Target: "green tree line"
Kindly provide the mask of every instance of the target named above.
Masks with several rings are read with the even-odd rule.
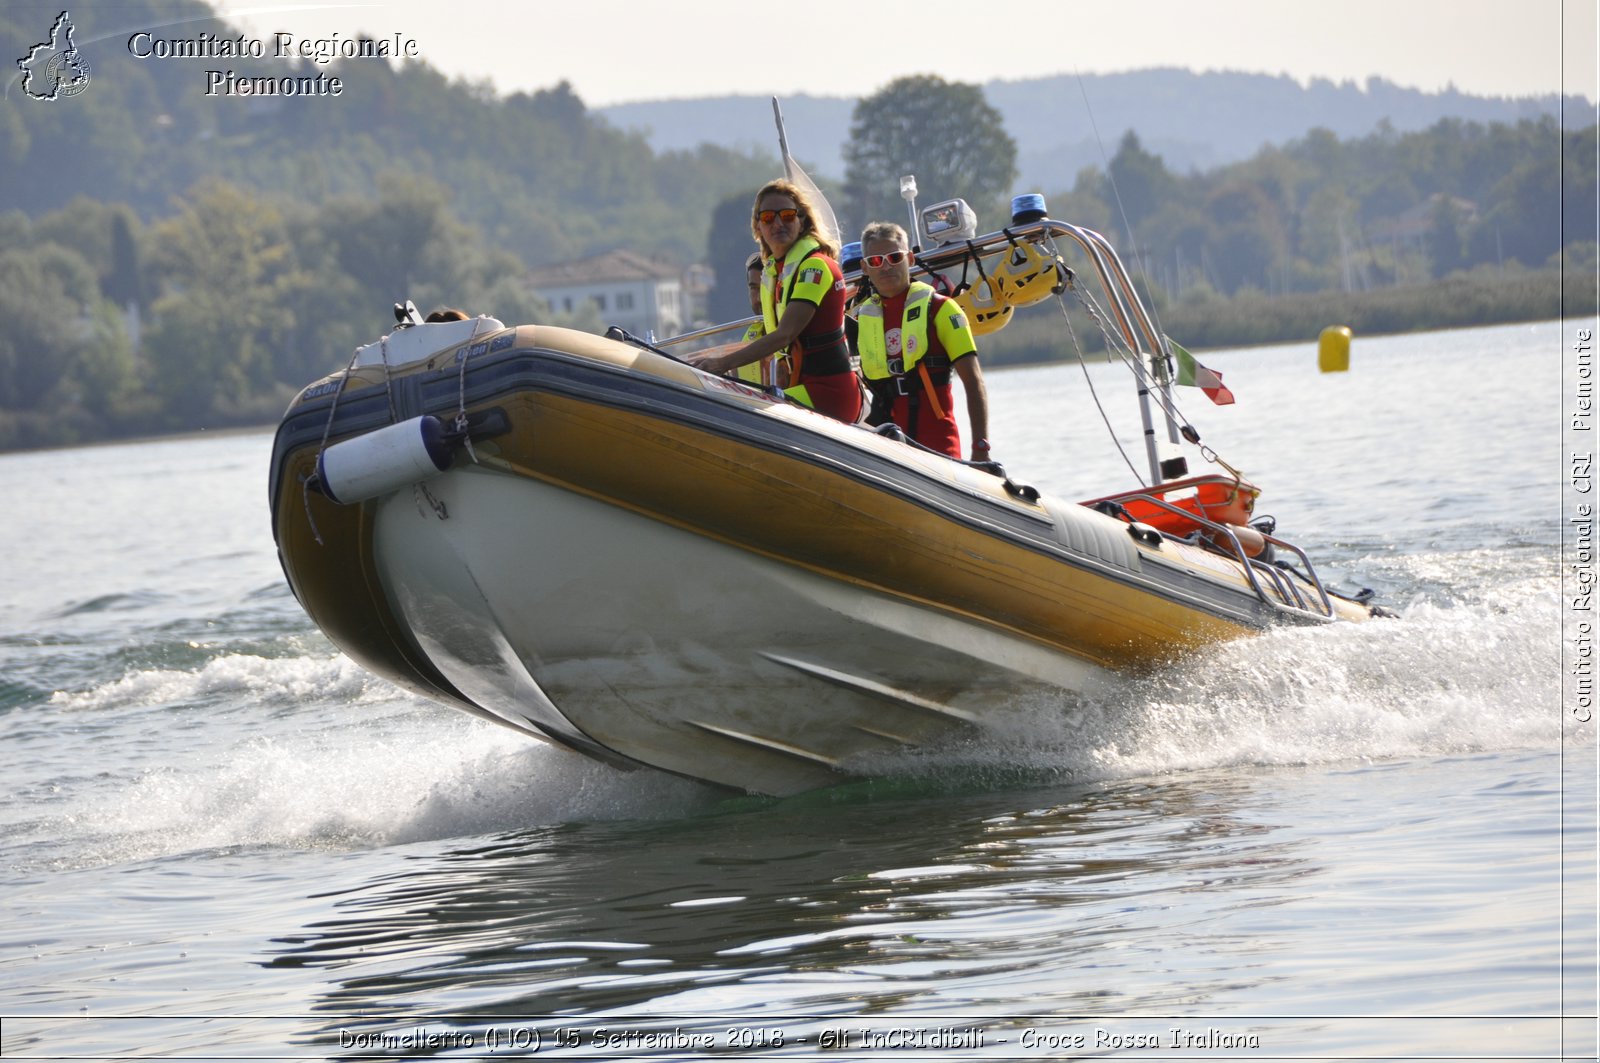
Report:
[[[79,96],[50,103],[26,100],[13,88],[0,108],[0,160],[8,171],[0,206],[36,217],[81,196],[128,205],[146,221],[173,213],[173,201],[207,177],[229,182],[283,208],[375,194],[379,175],[396,172],[431,180],[446,190],[451,211],[463,223],[491,234],[494,244],[533,265],[570,259],[604,245],[694,259],[705,250],[705,219],[716,201],[736,188],[753,187],[776,171],[776,154],[758,155],[710,147],[654,154],[642,134],[615,129],[588,110],[566,82],[535,92],[498,96],[488,84],[447,78],[424,61],[338,60],[327,66],[270,58],[137,59],[126,45],[132,30],[191,38],[203,32],[228,38],[241,33],[198,0],[123,0],[74,11],[79,43],[94,70],[92,84]],[[344,82],[339,97],[206,96],[205,70],[231,68],[241,77],[332,73]],[[10,0],[0,8],[0,42],[17,56],[48,31],[61,9],[55,0]]]
[[[1194,346],[1225,346],[1312,338],[1327,324],[1343,324],[1368,333],[1465,326],[1596,312],[1596,127],[1564,131],[1550,118],[1484,125],[1445,120],[1424,131],[1401,135],[1384,125],[1366,137],[1343,140],[1320,128],[1286,145],[1265,147],[1249,160],[1203,173],[1175,174],[1127,132],[1105,170],[1085,168],[1069,189],[1050,195],[1051,214],[1103,232],[1118,246],[1144,298],[1171,334]],[[984,345],[989,362],[1029,362],[1062,356],[1059,324],[1033,318],[1012,324]],[[1097,329],[1078,330],[1087,350],[1100,346]]]
[[[95,83],[71,100],[0,104],[0,322],[0,449],[273,420],[298,387],[343,365],[352,350],[390,327],[393,301],[456,305],[514,320],[560,321],[521,280],[530,266],[620,247],[710,264],[737,292],[731,313],[743,313],[750,194],[778,169],[775,155],[712,148],[659,153],[590,112],[568,85],[499,97],[485,84],[447,79],[423,63],[336,62],[348,85],[341,99],[204,99],[201,61],[140,62],[113,47],[90,55]],[[893,85],[857,108],[866,119],[907,90],[977,112],[986,124],[979,151],[1007,156],[995,172],[935,156],[951,147],[932,123],[913,122],[874,143],[876,121],[861,122],[860,145],[892,144],[852,172],[849,191],[823,177],[824,188],[852,214],[892,209],[893,198],[871,201],[861,180],[871,165],[969,181],[954,191],[923,184],[922,202],[968,194],[984,229],[996,227],[1010,191],[1044,191],[1052,213],[1112,235],[1172,333],[1196,345],[1287,339],[1261,331],[1320,327],[1330,307],[1370,302],[1371,320],[1401,327],[1473,323],[1414,311],[1428,297],[1492,320],[1549,315],[1561,307],[1557,263],[1594,268],[1595,130],[1564,132],[1549,120],[1485,126],[1450,121],[1404,137],[1385,129],[1348,141],[1320,131],[1215,172],[1175,174],[1128,133],[1105,170],[1088,166],[1060,189],[1006,190],[1012,166],[999,120],[974,88],[922,77]],[[129,0],[114,7],[118,26],[219,26],[198,0]],[[60,9],[39,0],[15,0],[0,11],[0,42],[17,55],[49,28]],[[1059,356],[1038,325],[1022,320],[985,341],[999,361]],[[241,75],[311,66],[229,59]],[[589,309],[568,323],[595,329],[604,323]]]
[[[1272,294],[1340,289],[1352,291],[1433,281],[1464,269],[1515,261],[1531,268],[1548,264],[1570,244],[1595,241],[1596,128],[1565,132],[1549,117],[1484,127],[1447,119],[1422,132],[1400,135],[1385,125],[1367,137],[1344,141],[1320,128],[1287,145],[1265,148],[1252,159],[1204,174],[1174,175],[1129,132],[1104,172],[1085,169],[1062,201],[1070,215],[1095,220],[1140,257],[1153,282],[1178,298],[1194,286],[1228,295],[1252,288]]]

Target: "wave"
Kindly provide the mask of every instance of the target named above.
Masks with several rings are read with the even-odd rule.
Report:
[[[497,727],[468,720],[423,719],[376,736],[371,728],[351,729],[307,743],[290,736],[258,739],[234,750],[221,762],[200,771],[167,769],[149,772],[119,795],[114,807],[101,810],[96,859],[116,861],[197,850],[240,847],[355,849],[520,829],[535,824],[581,820],[632,819],[688,813],[707,799],[703,787],[651,773],[636,778]]]
[[[261,703],[299,704],[317,700],[360,701],[371,693],[380,698],[391,696],[390,689],[343,655],[270,657],[229,651],[215,657],[207,648],[190,646],[201,665],[194,669],[152,668],[135,669],[107,683],[80,692],[58,691],[49,700],[54,708],[77,712],[193,705],[247,694]]]
[[[105,594],[85,601],[69,603],[46,618],[51,619],[62,619],[97,613],[130,611],[145,609],[169,600],[170,596],[154,591],[133,592]]]
[[[31,865],[44,861],[56,867],[100,866],[206,850],[259,847],[348,850],[512,830],[545,823],[685,816],[721,797],[697,784],[653,772],[627,773],[412,696],[373,676],[343,656],[266,657],[227,653],[194,670],[140,669],[87,691],[54,694],[50,706],[84,720],[75,727],[117,744],[116,755],[97,776],[83,777],[71,763],[34,765],[50,777],[35,788],[53,796],[34,802],[28,821],[14,824],[5,849]],[[12,735],[30,747],[32,731],[17,727]],[[40,734],[41,753],[50,735]]]
[[[104,723],[123,746],[120,772],[77,792],[55,824],[73,836],[80,857],[97,863],[224,847],[364,848],[586,820],[674,818],[718,807],[726,793],[651,771],[626,773],[414,698],[336,654],[304,652],[300,657],[225,653],[192,670],[142,669],[86,691],[55,694],[51,707]],[[1093,783],[1206,769],[1370,761],[1559,745],[1584,738],[1564,735],[1559,708],[1558,581],[1546,560],[1511,573],[1489,552],[1476,561],[1457,555],[1412,555],[1393,574],[1418,588],[1401,619],[1319,627],[1284,627],[1179,659],[1161,671],[1120,679],[1093,697],[1062,694],[1021,699],[983,735],[934,749],[865,758],[849,765],[864,775],[920,780],[922,788]],[[1480,563],[1500,578],[1464,584],[1462,574]],[[1454,584],[1449,592],[1425,589],[1435,576]],[[322,644],[307,634],[301,648]]]
[[[927,753],[891,755],[853,764],[858,769],[889,773],[972,773],[1095,782],[1222,767],[1326,764],[1544,747],[1588,740],[1585,732],[1564,733],[1566,720],[1559,707],[1558,583],[1541,563],[1537,572],[1463,591],[1457,567],[1452,591],[1419,590],[1401,618],[1327,626],[1278,628],[1176,660],[1161,671],[1121,679],[1095,696],[1036,696],[1002,725],[957,747]],[[1447,567],[1461,556],[1406,558],[1413,575]]]

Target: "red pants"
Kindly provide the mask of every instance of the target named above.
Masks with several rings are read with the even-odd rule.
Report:
[[[919,444],[959,460],[962,458],[960,432],[951,407],[951,390],[948,386],[938,389],[943,417],[937,416],[918,382],[919,399],[914,433],[908,432]],[[912,422],[908,396],[897,396],[892,407],[892,420],[904,430]]]
[[[861,391],[854,371],[834,374],[815,376],[804,373],[800,382],[805,388],[816,411],[848,423],[855,423],[861,415]]]

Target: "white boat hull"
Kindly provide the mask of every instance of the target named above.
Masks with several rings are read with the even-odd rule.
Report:
[[[537,480],[469,466],[431,481],[427,491],[439,505],[420,505],[410,491],[392,495],[377,507],[374,534],[377,568],[393,609],[412,631],[433,665],[475,703],[513,724],[538,725],[528,707],[553,703],[572,727],[611,751],[667,770],[771,795],[796,792],[839,780],[853,758],[929,744],[979,721],[990,724],[1032,689],[1090,690],[1107,674],[1098,666],[949,614],[820,575]]]

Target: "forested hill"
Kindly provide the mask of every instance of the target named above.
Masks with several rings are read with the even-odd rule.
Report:
[[[1109,156],[1124,132],[1130,129],[1175,172],[1202,171],[1251,157],[1264,146],[1298,139],[1314,128],[1324,128],[1342,138],[1366,136],[1385,123],[1396,132],[1419,131],[1447,118],[1490,125],[1549,115],[1577,129],[1594,123],[1594,104],[1577,97],[1498,98],[1467,95],[1454,89],[1430,94],[1373,77],[1362,84],[1317,79],[1304,87],[1290,77],[1232,72],[1197,72],[1169,68],[1110,74],[1070,75],[986,83],[983,91],[1018,144],[1021,185],[1046,191],[1069,186],[1079,168],[1105,165],[1095,128]],[[769,98],[750,95],[623,104],[597,109],[617,127],[643,132],[655,150],[683,149],[707,142],[733,148],[770,147],[775,139]],[[781,100],[791,146],[826,176],[844,174],[841,152],[847,138],[854,98],[799,95]]]
[[[604,328],[596,302],[559,315],[533,292],[528,267],[622,247],[717,272],[706,313],[719,320],[745,313],[751,192],[779,171],[769,100],[749,96],[713,122],[735,142],[661,144],[588,106],[564,82],[527,94],[445,76],[423,60],[154,57],[131,55],[129,33],[164,26],[185,34],[237,35],[200,0],[121,0],[72,8],[75,45],[91,74],[63,98],[37,97],[12,75],[0,112],[0,449],[271,420],[297,388],[348,361],[350,352],[391,325],[395,300],[478,308],[506,319]],[[1386,330],[1550,317],[1560,310],[1564,279],[1595,276],[1597,127],[1592,106],[1571,106],[1580,128],[1561,130],[1548,102],[1497,103],[1508,111],[1472,111],[1465,96],[1435,97],[1436,113],[1413,107],[1418,95],[1375,83],[1362,90],[1170,71],[1145,74],[1145,95],[1120,102],[1085,79],[1103,145],[1073,147],[1089,127],[1077,83],[1057,81],[1052,93],[1018,84],[978,87],[915,77],[916,93],[946,92],[935,111],[959,132],[989,131],[984,160],[1007,156],[1003,174],[972,203],[984,220],[1002,217],[1015,191],[1044,192],[1053,215],[1090,226],[1136,252],[1153,305],[1192,343],[1233,344],[1305,335],[1331,320]],[[839,194],[843,166],[828,161],[857,102],[786,100],[784,112],[795,153]],[[38,42],[55,38],[61,0],[0,2],[0,54],[39,64]],[[888,173],[930,172],[952,155],[951,134],[921,127]],[[242,84],[340,80],[339,96],[208,92],[221,71]],[[1020,322],[985,343],[992,364],[1056,356]],[[1047,151],[1064,152],[1064,165],[1013,179],[1010,134],[1025,168]],[[1366,119],[1347,119],[1338,103],[1353,91],[1372,107]],[[1236,159],[1215,166],[1175,145],[1174,138]],[[1246,91],[1252,84],[1293,101],[1269,106]],[[835,108],[832,129],[816,124],[811,102]],[[1355,317],[1357,297],[1377,308]]]
[[[140,30],[187,39],[238,37],[240,32],[199,0],[120,0],[71,8],[76,44],[93,74],[82,94],[50,102],[28,98],[13,67],[0,102],[0,214],[16,209],[33,218],[64,207],[77,196],[128,205],[146,221],[173,214],[202,180],[223,180],[247,189],[278,205],[300,207],[371,196],[382,181],[436,184],[459,219],[493,235],[496,244],[534,265],[622,245],[691,262],[702,253],[709,212],[723,196],[755,187],[777,170],[776,151],[768,146],[757,159],[714,148],[656,152],[639,135],[618,129],[594,113],[563,82],[532,93],[497,94],[488,84],[448,78],[424,60],[341,59],[322,64],[303,59],[246,56],[138,57],[129,41]],[[0,1],[0,54],[11,64],[49,34],[63,7],[61,0]],[[259,95],[218,91],[209,80],[211,70],[223,70],[239,79],[338,78],[340,94]]]

